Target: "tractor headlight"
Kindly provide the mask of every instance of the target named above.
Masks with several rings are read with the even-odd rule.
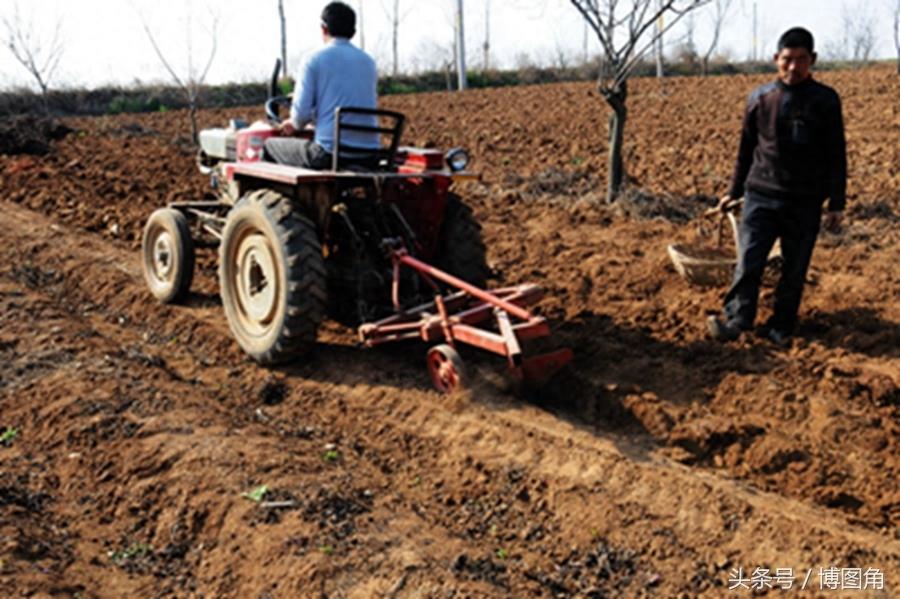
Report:
[[[456,172],[465,169],[469,161],[469,155],[463,148],[455,148],[448,151],[445,156],[445,160],[451,171]]]

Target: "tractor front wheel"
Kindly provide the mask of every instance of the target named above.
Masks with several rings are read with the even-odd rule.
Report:
[[[187,296],[192,282],[195,259],[195,251],[186,218],[180,211],[170,208],[162,208],[153,212],[145,225],[142,238],[142,263],[144,276],[153,295],[162,303],[172,303],[182,300]]]
[[[221,298],[229,325],[241,348],[262,365],[281,363],[308,353],[314,346],[318,327],[322,320],[326,302],[326,274],[321,246],[313,222],[294,211],[290,200],[278,193],[270,190],[257,190],[242,198],[228,214],[220,246],[219,278]]]

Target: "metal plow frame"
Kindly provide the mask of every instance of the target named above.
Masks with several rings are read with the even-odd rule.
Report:
[[[428,343],[442,341],[446,344],[431,349],[428,362],[433,382],[440,391],[451,392],[464,385],[460,359],[456,351],[456,343],[463,343],[507,358],[509,370],[515,379],[533,385],[543,384],[571,360],[574,354],[569,347],[530,357],[524,357],[520,342],[551,335],[546,318],[533,315],[525,307],[538,301],[544,293],[537,285],[527,284],[490,290],[481,289],[413,257],[395,240],[386,240],[393,265],[392,300],[397,314],[374,322],[361,325],[358,330],[360,340],[367,348],[391,342],[419,339]],[[434,300],[402,311],[399,301],[400,266],[411,268],[435,290]],[[432,367],[432,356],[435,349],[448,359],[438,361],[451,370],[448,381],[441,383]],[[435,280],[440,281],[458,290],[443,296]]]

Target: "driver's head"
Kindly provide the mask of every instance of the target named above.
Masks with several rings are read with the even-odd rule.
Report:
[[[356,16],[352,8],[343,2],[335,1],[326,5],[321,14],[321,21],[323,32],[332,37],[346,38],[349,39],[353,37],[355,33]]]

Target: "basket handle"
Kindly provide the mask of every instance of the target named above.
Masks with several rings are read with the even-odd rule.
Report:
[[[718,207],[708,208],[703,214],[704,217],[714,216],[725,213],[730,213],[732,212],[743,204],[743,198],[737,198],[739,199],[734,199],[729,202],[721,209]]]

